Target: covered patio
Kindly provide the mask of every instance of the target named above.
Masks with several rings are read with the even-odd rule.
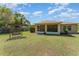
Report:
[[[35,27],[35,32],[38,33],[51,34],[60,34],[60,23],[52,23],[54,24],[48,23],[44,23],[42,24],[36,24]]]

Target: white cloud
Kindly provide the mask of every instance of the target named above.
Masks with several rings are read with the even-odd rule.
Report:
[[[69,8],[66,8],[67,11],[65,12],[74,12],[76,11]]]
[[[53,7],[48,7],[48,10],[51,10],[52,8]]]
[[[8,3],[4,5],[9,8],[13,8],[17,7],[18,4],[14,3]]]
[[[61,13],[59,16],[59,17],[68,18],[78,18],[79,16],[79,12],[73,12],[67,13],[69,12],[63,12],[65,13]]]
[[[31,7],[31,4],[28,4],[29,7]]]
[[[18,7],[16,11],[19,12],[23,12],[23,8],[21,7],[19,7],[19,9]]]
[[[60,8],[56,8],[48,11],[48,14],[51,14],[57,11],[62,11],[60,10],[64,9],[64,7],[58,7]]]
[[[16,7],[19,5],[15,3],[0,3],[0,6],[3,6],[9,8],[13,10],[16,10]]]
[[[27,12],[18,12],[24,15],[29,15],[31,13]]]
[[[36,11],[32,13],[34,17],[35,16],[41,16],[43,12],[44,11]]]
[[[64,6],[65,7],[69,5],[69,3],[55,3],[55,6]]]
[[[24,7],[29,6],[27,7],[31,7],[31,4],[29,3],[24,3],[23,6]]]
[[[26,6],[29,4],[27,3],[22,4],[25,6]]]
[[[64,8],[65,10],[65,6],[66,7],[70,4],[66,3],[55,3],[54,6],[55,4],[55,8],[48,11],[48,14],[53,14],[51,13],[62,11]]]
[[[68,8],[65,8],[65,11],[61,11],[59,14],[55,15],[55,19],[56,18],[66,19],[64,18],[68,19],[79,18],[79,11]]]
[[[56,13],[57,14],[52,17],[53,19],[62,19],[63,21],[67,19],[75,19],[75,18],[79,18],[79,10],[72,9],[68,7],[69,4],[65,4],[63,3],[63,4],[59,4],[59,3],[57,3],[55,4],[55,8],[54,9],[48,10],[48,14],[52,15],[53,13]],[[57,13],[56,12],[57,12]]]

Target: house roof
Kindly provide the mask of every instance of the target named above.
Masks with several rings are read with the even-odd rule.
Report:
[[[73,22],[63,22],[60,24],[79,24],[79,23]]]
[[[54,20],[44,20],[38,23],[34,23],[37,24],[79,24],[79,23],[73,22],[66,22]]]
[[[44,20],[40,22],[43,23],[51,23],[52,22],[53,23],[60,22],[62,21],[52,20]]]
[[[62,21],[57,21],[53,20],[55,21],[51,20],[44,20],[38,23],[34,23],[37,24],[55,24],[62,23]]]

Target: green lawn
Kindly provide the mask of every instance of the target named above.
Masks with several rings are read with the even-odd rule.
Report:
[[[39,35],[34,33],[24,32],[23,31],[23,36],[27,37],[25,38],[15,40],[11,40],[7,41],[8,37],[8,34],[4,34],[0,35],[0,55],[6,55],[19,56],[17,55],[22,56],[28,56],[33,55],[31,56],[41,55],[45,55],[43,56],[50,55],[79,55],[79,34],[74,34],[71,36],[64,36],[50,35]]]

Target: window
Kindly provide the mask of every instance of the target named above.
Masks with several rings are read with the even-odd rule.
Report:
[[[57,32],[58,26],[56,25],[47,25],[47,31],[50,32]]]

